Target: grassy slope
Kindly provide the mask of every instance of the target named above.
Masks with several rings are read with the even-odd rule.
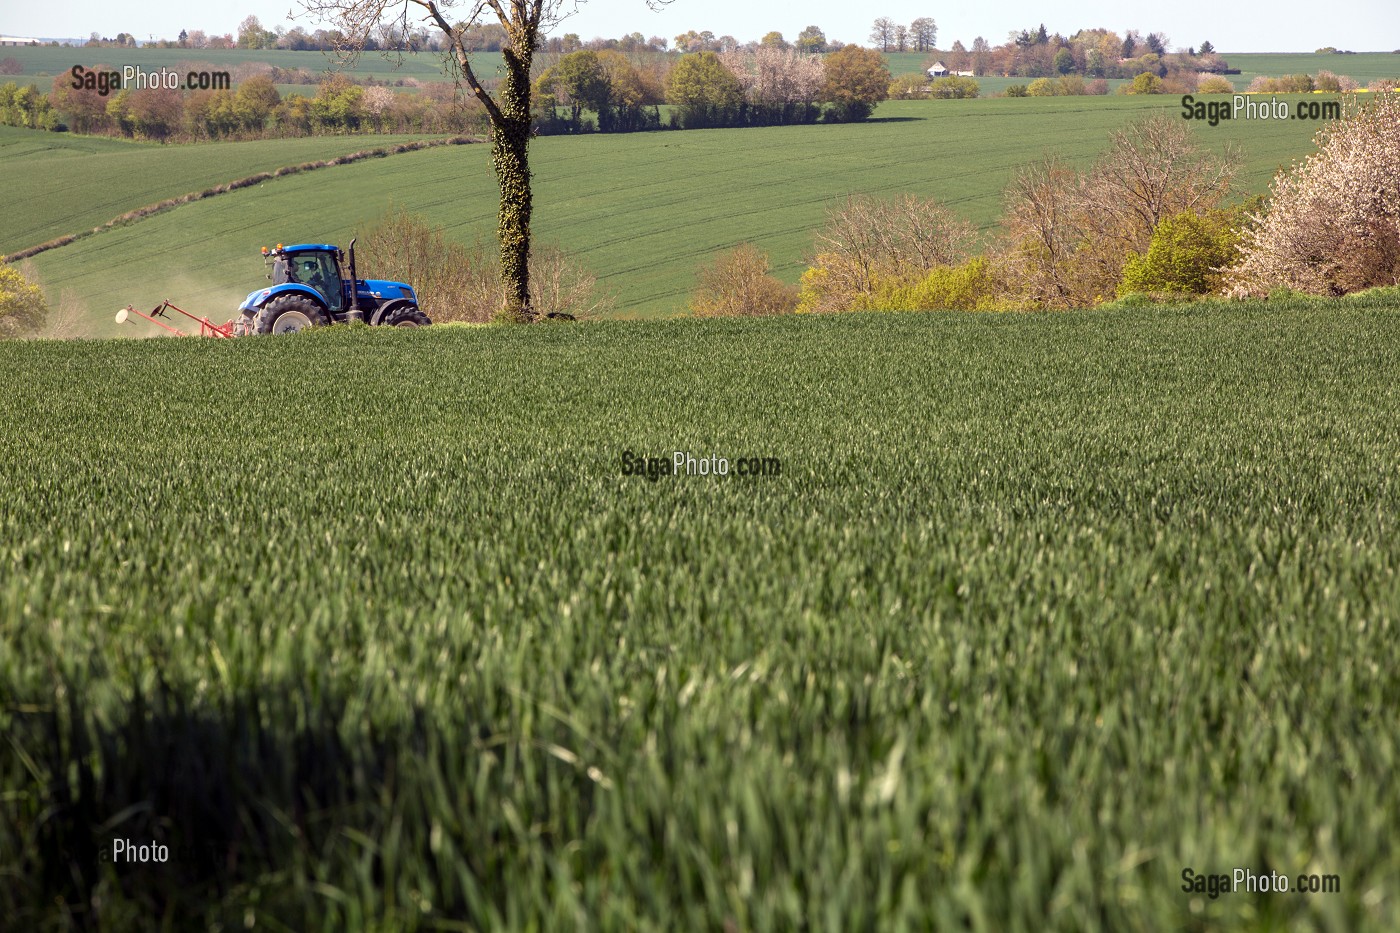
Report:
[[[934,101],[885,104],[871,124],[538,139],[532,146],[537,236],[579,256],[617,292],[623,313],[660,314],[683,310],[697,264],[744,240],[771,252],[778,275],[796,282],[828,207],[850,193],[891,194],[908,191],[946,201],[987,230],[1000,212],[1000,192],[1017,166],[1053,150],[1084,163],[1104,147],[1109,129],[1148,114],[1180,112],[1174,99],[1061,98],[1040,100]],[[37,257],[35,263],[51,293],[69,289],[102,319],[127,301],[154,305],[163,297],[222,316],[263,279],[257,247],[273,241],[347,241],[394,201],[425,214],[464,241],[493,239],[497,196],[486,146],[415,153],[283,179],[196,204]],[[1240,184],[1248,191],[1263,191],[1275,169],[1310,150],[1311,123],[1226,123],[1199,133],[1211,147],[1236,143],[1246,156]]]
[[[1399,435],[1400,308],[1340,304],[1227,305],[1054,315],[913,315],[316,334],[297,338],[0,345],[0,661],[0,782],[21,792],[0,813],[0,870],[0,899],[50,912],[60,846],[102,883],[112,928],[140,925],[121,897],[166,898],[175,927],[244,924],[246,909],[291,928],[410,927],[423,901],[479,927],[736,928],[928,929],[1397,929],[1394,710],[1400,702]],[[622,478],[620,453],[676,450],[780,456],[784,475],[760,481]],[[1187,897],[1180,871],[1336,872],[1341,895]],[[84,842],[155,833],[198,854],[147,869],[85,861]],[[69,794],[35,782],[14,749],[71,781]],[[15,825],[45,829],[21,848]]]
[[[1388,53],[1362,53],[1353,55],[1302,53],[1272,53],[1238,54],[1222,53],[1232,68],[1240,68],[1241,75],[1229,77],[1242,89],[1256,76],[1277,76],[1300,73],[1315,74],[1321,70],[1329,70],[1336,74],[1351,76],[1364,85],[1377,78],[1389,78],[1400,79],[1400,55]]]
[[[136,208],[284,166],[324,159],[420,137],[396,136],[347,136],[174,146],[58,134],[0,127],[0,166],[7,188],[4,216],[0,220],[0,253],[11,252],[61,236],[88,230]]]

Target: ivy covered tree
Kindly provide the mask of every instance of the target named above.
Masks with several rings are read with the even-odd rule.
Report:
[[[502,277],[507,286],[508,313],[521,322],[535,320],[529,284],[530,223],[532,212],[532,194],[528,155],[532,124],[532,97],[531,66],[544,34],[576,6],[562,0],[431,0],[301,0],[304,13],[332,24],[342,33],[341,51],[350,57],[370,47],[385,22],[409,31],[417,26],[410,19],[424,18],[443,35],[449,60],[486,111],[490,123],[493,163],[501,194],[498,222]],[[494,93],[486,88],[473,68],[474,36],[492,19],[506,37],[501,49],[504,73]],[[648,6],[655,10],[672,0],[646,0]]]

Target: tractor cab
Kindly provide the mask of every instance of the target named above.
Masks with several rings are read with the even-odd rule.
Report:
[[[279,250],[272,261],[271,279],[274,286],[292,283],[309,286],[319,294],[328,310],[333,314],[341,311],[346,303],[347,283],[341,273],[342,254],[338,247],[323,245],[301,245]]]
[[[234,330],[241,333],[280,333],[324,324],[355,322],[404,327],[426,326],[431,323],[419,306],[416,291],[407,284],[395,281],[359,279],[356,272],[354,239],[346,252],[331,244],[302,244],[261,250],[269,268],[270,287],[251,292],[239,308],[240,314]]]

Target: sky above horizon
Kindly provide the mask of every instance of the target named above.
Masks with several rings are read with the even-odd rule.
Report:
[[[583,38],[616,37],[635,32],[669,39],[693,29],[750,41],[776,29],[791,41],[806,25],[818,25],[830,39],[868,45],[872,21],[881,15],[906,24],[921,16],[931,16],[938,23],[938,45],[946,49],[956,38],[968,45],[979,35],[996,45],[1005,41],[1009,32],[1044,24],[1050,32],[1069,35],[1082,28],[1106,27],[1122,33],[1129,29],[1166,33],[1171,48],[1196,46],[1209,39],[1220,52],[1309,52],[1326,45],[1359,52],[1400,50],[1400,5],[1391,0],[1355,0],[1338,8],[1339,14],[1321,14],[1316,4],[1290,0],[1250,8],[1196,0],[1130,10],[1106,0],[1052,3],[1011,0],[992,6],[961,0],[946,4],[886,0],[870,7],[819,0],[801,4],[756,5],[748,0],[675,0],[658,11],[649,10],[645,0],[591,0],[581,3],[551,34],[577,33]],[[323,24],[301,12],[297,0],[235,0],[227,4],[194,5],[185,0],[147,0],[139,4],[112,3],[108,0],[70,0],[61,4],[16,2],[0,14],[0,34],[29,37],[82,38],[95,31],[107,37],[126,31],[141,40],[175,38],[181,29],[236,34],[240,21],[255,14],[266,28],[301,26],[309,31]],[[461,14],[473,4],[462,1],[455,8]],[[574,0],[563,0],[562,9],[574,9]],[[404,0],[386,3],[387,8],[401,8]]]

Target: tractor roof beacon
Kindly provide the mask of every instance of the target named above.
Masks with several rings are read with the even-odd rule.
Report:
[[[235,335],[295,332],[308,327],[336,323],[362,322],[377,325],[408,327],[428,326],[432,323],[420,307],[413,287],[397,281],[359,279],[356,272],[354,239],[346,252],[331,244],[303,244],[262,249],[272,285],[248,294],[232,327]]]

